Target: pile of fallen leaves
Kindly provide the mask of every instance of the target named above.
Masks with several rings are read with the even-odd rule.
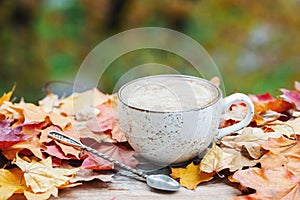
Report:
[[[112,181],[112,173],[106,173],[114,168],[113,164],[91,154],[60,143],[48,137],[47,133],[51,130],[62,131],[66,134],[132,167],[136,166],[139,162],[133,157],[134,151],[130,149],[124,134],[120,129],[116,113],[116,96],[103,94],[95,88],[82,93],[74,93],[70,96],[61,98],[54,94],[50,93],[36,105],[22,100],[18,103],[11,99],[13,90],[3,95],[0,100],[0,199],[6,199],[16,194],[22,194],[28,199],[47,199],[52,195],[57,197],[59,189],[80,185],[84,181],[99,179],[104,182]],[[199,164],[192,163],[184,168],[172,168],[171,176],[179,181],[181,185],[189,189],[195,189],[200,183],[209,181],[216,178],[230,181],[241,189],[246,195],[235,198],[238,199],[299,199],[300,175],[300,83],[296,82],[294,91],[281,89],[282,95],[275,98],[269,94],[255,95],[249,95],[255,106],[255,115],[250,126],[224,137],[209,148]],[[225,127],[236,123],[243,119],[247,112],[245,104],[234,104],[225,115],[221,127]]]
[[[36,105],[29,103],[25,103],[23,99],[18,103],[14,103],[11,99],[13,90],[3,95],[0,100],[0,199],[7,199],[15,194],[24,194],[27,199],[47,199],[52,195],[58,197],[58,189],[80,185],[82,181],[89,181],[93,179],[99,179],[105,182],[112,180],[112,173],[104,173],[114,168],[113,164],[103,159],[96,157],[88,152],[84,152],[51,139],[47,135],[50,130],[62,131],[66,134],[130,166],[135,167],[138,162],[133,156],[134,151],[127,148],[126,138],[120,128],[115,114],[116,102],[116,95],[104,95],[96,89],[94,89],[81,93],[74,93],[68,97],[59,99],[57,95],[50,93]]]
[[[179,180],[181,185],[189,189],[195,189],[200,183],[209,181],[215,178],[227,179],[229,181],[238,185],[245,195],[234,198],[237,199],[300,199],[299,189],[300,187],[300,83],[295,81],[294,92],[286,89],[281,89],[282,95],[275,98],[268,93],[260,95],[249,95],[253,102],[255,107],[255,114],[251,123],[248,127],[221,139],[208,150],[202,159],[199,164],[190,163],[186,168],[172,168],[172,177]],[[243,119],[247,112],[245,104],[234,104],[224,118],[223,127],[236,123]]]

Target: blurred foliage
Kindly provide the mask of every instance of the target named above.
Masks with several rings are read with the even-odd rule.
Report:
[[[0,0],[0,92],[8,91],[16,83],[16,96],[24,96],[26,100],[35,101],[43,96],[42,87],[48,80],[60,80],[72,82],[80,65],[86,56],[95,46],[108,37],[131,28],[147,26],[158,26],[174,29],[186,34],[199,42],[208,52],[212,57],[222,73],[227,92],[231,93],[236,90],[248,93],[261,93],[269,91],[276,94],[275,88],[286,87],[291,87],[294,80],[299,80],[300,71],[299,64],[300,16],[298,11],[300,6],[300,1],[269,0],[263,1],[231,0],[209,1],[183,0],[125,0],[30,0]],[[140,50],[126,54],[115,61],[107,70],[101,80],[99,87],[105,92],[112,92],[115,84],[122,75],[132,67],[150,62],[164,64],[172,67],[181,73],[195,75],[195,70],[184,60],[173,54],[157,50]]]

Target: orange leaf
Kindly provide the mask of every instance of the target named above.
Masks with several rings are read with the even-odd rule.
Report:
[[[300,136],[296,134],[295,138],[288,138],[281,136],[283,137],[277,138],[270,138],[264,143],[262,145],[263,148],[270,151],[275,154],[279,154],[284,155],[292,153],[298,151],[300,147]]]
[[[4,103],[2,102],[9,101],[15,89],[15,86],[12,87],[14,88],[10,89],[12,90],[7,93],[5,93],[1,96],[3,97],[0,97],[0,105],[1,105]]]
[[[290,172],[284,167],[276,168],[276,170],[266,169],[266,170],[258,168],[252,168],[245,170],[237,171],[232,177],[237,180],[244,186],[252,188],[256,190],[255,196],[259,199],[269,199],[267,200],[276,199],[300,199],[299,192],[299,177],[297,177]],[[247,195],[242,198],[246,199]],[[251,194],[250,197],[251,200]]]
[[[29,188],[26,187],[25,181],[23,176],[23,172],[19,169],[18,168],[14,168],[9,170],[5,169],[0,169],[0,199],[7,199],[16,193],[22,193]]]
[[[188,189],[195,189],[198,184],[202,182],[206,182],[213,179],[213,177],[215,173],[207,173],[200,171],[200,169],[199,165],[195,165],[192,163],[185,168],[171,168],[172,172],[172,173],[169,175],[175,179],[180,179],[180,185],[185,187]]]

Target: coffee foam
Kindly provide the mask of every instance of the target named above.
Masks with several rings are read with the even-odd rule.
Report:
[[[169,112],[187,110],[195,109],[204,107],[210,104],[217,98],[219,94],[218,89],[204,81],[200,79],[192,79],[180,77],[171,77],[164,76],[158,77],[145,79],[141,79],[128,85],[124,89],[122,92],[122,98],[124,98],[126,104],[130,106],[151,111],[160,111]]]

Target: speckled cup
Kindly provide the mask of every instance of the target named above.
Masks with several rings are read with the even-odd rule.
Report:
[[[254,111],[254,107],[250,98],[246,95],[240,93],[236,93],[224,98],[220,89],[209,81],[196,77],[180,75],[157,75],[134,80],[122,86],[118,92],[118,114],[121,127],[124,132],[130,144],[135,151],[148,160],[159,165],[166,165],[185,162],[195,157],[205,150],[214,139],[218,139],[228,134],[238,130],[248,125],[251,121]],[[146,80],[155,83],[162,79],[183,79],[189,81],[196,81],[208,87],[213,96],[212,101],[203,106],[190,109],[170,112],[171,111],[144,109],[141,107],[136,107],[128,104],[128,98],[130,98],[130,88],[137,84]],[[248,108],[248,112],[245,118],[240,122],[234,125],[222,129],[218,129],[222,114],[227,111],[232,104],[238,102],[242,102],[246,104]]]

